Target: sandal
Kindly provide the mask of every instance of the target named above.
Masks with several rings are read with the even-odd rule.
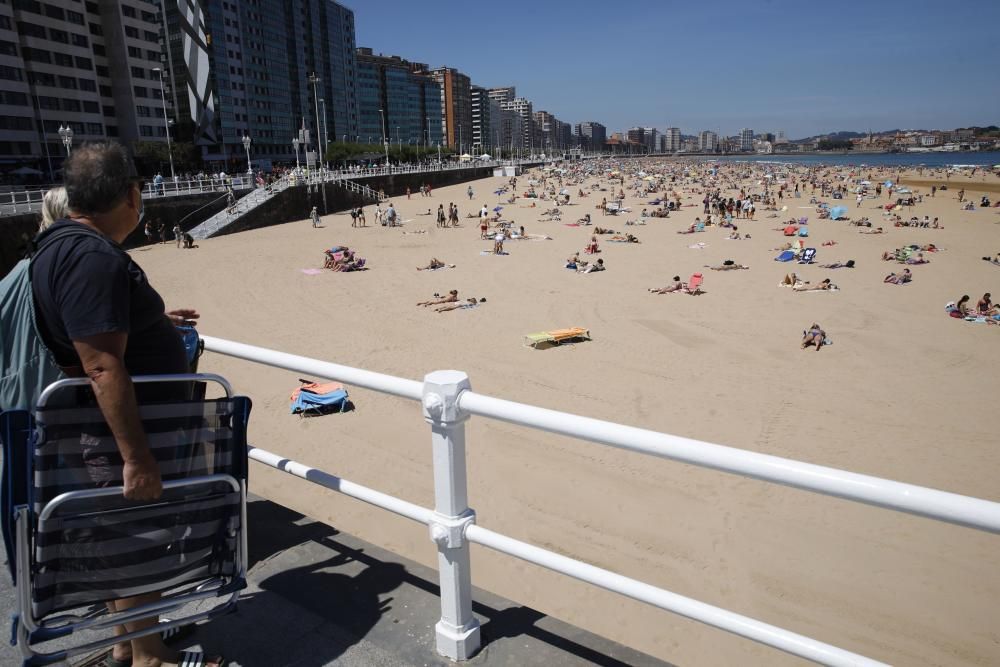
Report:
[[[180,659],[178,663],[178,667],[208,667],[209,664],[215,665],[215,667],[225,667],[226,661],[223,657],[218,655],[206,658],[204,653],[199,651],[193,651],[191,652],[184,652],[180,655]]]
[[[189,624],[168,628],[160,633],[161,638],[164,643],[168,644],[182,640],[193,634],[196,628],[194,624]],[[78,667],[131,667],[132,663],[131,656],[121,660],[114,658],[110,650],[93,662],[86,662]],[[169,623],[171,619],[163,618],[159,623]]]

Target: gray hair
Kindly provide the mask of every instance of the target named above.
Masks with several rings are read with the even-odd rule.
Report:
[[[96,143],[87,143],[74,150],[64,163],[64,181],[70,209],[79,214],[96,214],[105,213],[116,207],[128,193],[129,185],[137,176],[135,168],[123,145],[113,141]]]
[[[60,186],[48,190],[44,195],[41,214],[42,218],[39,228],[39,232],[43,231],[60,219],[65,218],[69,215],[69,209],[67,192],[65,187]]]

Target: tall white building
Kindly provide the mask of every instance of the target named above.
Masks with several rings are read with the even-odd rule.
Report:
[[[704,152],[716,152],[718,145],[718,135],[714,132],[706,130],[699,133],[698,146],[698,150]]]
[[[739,146],[741,151],[753,151],[753,130],[748,128],[744,128],[740,130],[739,137]]]
[[[643,128],[644,132],[643,138],[647,149],[650,153],[657,151],[659,147],[658,143],[658,138],[659,134],[657,129],[651,127]]]
[[[668,127],[664,133],[664,151],[666,152],[673,153],[681,150],[681,133],[678,127]]]

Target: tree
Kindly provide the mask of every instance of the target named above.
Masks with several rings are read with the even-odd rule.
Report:
[[[818,142],[818,150],[822,151],[833,150],[851,150],[853,147],[853,143],[848,140],[841,140],[823,139]]]
[[[198,171],[202,166],[202,161],[197,147],[188,142],[172,142],[169,150],[166,142],[152,141],[138,141],[133,144],[133,153],[138,172],[147,175],[152,175],[158,172],[169,176],[171,153],[175,172]]]

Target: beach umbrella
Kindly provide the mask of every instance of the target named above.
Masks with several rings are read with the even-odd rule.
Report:
[[[839,206],[837,207],[833,207],[830,212],[830,218],[833,220],[837,220],[846,217],[847,209],[846,207]]]
[[[493,211],[498,213],[502,211],[503,207],[498,205],[499,206],[494,207]]]

